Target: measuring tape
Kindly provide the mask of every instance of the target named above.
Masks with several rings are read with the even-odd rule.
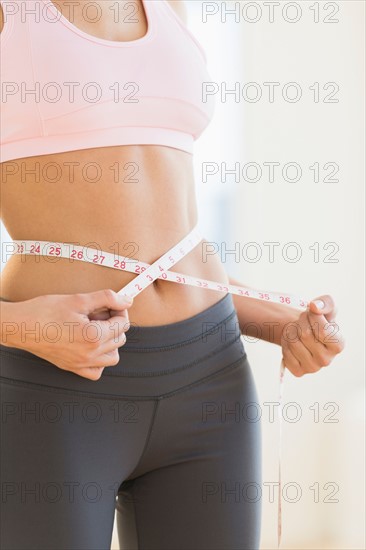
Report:
[[[309,302],[294,295],[256,290],[244,286],[228,285],[175,272],[169,270],[199,244],[203,239],[196,226],[193,230],[152,264],[142,262],[126,257],[98,250],[93,248],[65,243],[59,243],[46,241],[20,240],[13,240],[15,250],[9,254],[22,254],[63,258],[87,262],[137,274],[138,275],[117,293],[134,297],[158,279],[166,280],[180,284],[219,291],[276,303],[280,303],[294,307],[306,308]],[[277,523],[278,547],[280,547],[282,530],[282,519],[281,460],[282,432],[282,404],[285,367],[282,359],[280,370],[279,397],[279,474],[278,497],[278,519]]]
[[[228,285],[175,272],[168,271],[172,267],[202,241],[202,237],[198,231],[196,226],[188,235],[151,265],[134,259],[84,246],[77,246],[70,243],[58,243],[46,241],[14,240],[15,250],[9,254],[44,255],[59,258],[67,258],[87,262],[137,274],[135,278],[117,293],[134,297],[157,279],[161,279],[181,284],[249,297],[261,300],[280,303],[294,307],[306,308],[308,301],[293,295],[274,292],[261,291],[243,286]]]

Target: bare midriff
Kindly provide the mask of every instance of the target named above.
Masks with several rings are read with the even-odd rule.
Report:
[[[144,145],[97,148],[21,159],[2,164],[1,199],[1,218],[13,240],[34,240],[72,243],[114,253],[151,264],[184,237],[197,224],[197,209],[192,159],[190,154],[170,147]],[[82,293],[108,288],[118,291],[138,275],[86,262],[43,256],[11,255],[1,274],[1,298],[11,301],[23,301],[40,295]],[[211,306],[224,296],[221,292],[182,285],[159,279],[138,295],[129,311],[130,321],[145,326],[171,323],[188,318]],[[227,284],[228,277],[218,256],[204,254],[204,240],[173,267],[174,271]],[[15,169],[18,174],[10,175]]]

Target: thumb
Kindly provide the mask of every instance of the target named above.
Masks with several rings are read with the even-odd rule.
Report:
[[[129,307],[133,304],[133,299],[126,295],[119,294],[111,289],[106,289],[84,294],[87,298],[86,308],[86,313],[89,313],[99,309],[121,310]]]
[[[327,316],[328,320],[335,317],[336,311],[335,304],[331,296],[327,295],[323,295],[316,298],[309,303],[309,312],[315,314]]]

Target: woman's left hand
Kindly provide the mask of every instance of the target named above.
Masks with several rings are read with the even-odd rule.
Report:
[[[323,367],[328,366],[336,355],[340,353],[344,348],[344,340],[334,319],[337,311],[332,297],[328,295],[323,295],[310,302],[306,311],[302,312],[296,320],[286,325],[282,333],[281,342],[284,366],[295,376],[300,377],[306,374],[318,372]]]

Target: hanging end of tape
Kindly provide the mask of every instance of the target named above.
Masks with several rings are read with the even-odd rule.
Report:
[[[282,493],[281,486],[282,486],[281,479],[281,465],[279,465],[279,480],[278,501],[278,516],[277,529],[278,547],[276,548],[280,549],[281,544],[282,528],[282,506],[281,497]]]
[[[278,547],[277,545],[278,550],[280,549],[281,545],[281,532],[279,529],[278,534]]]
[[[285,367],[286,369],[284,362],[283,357],[281,361],[280,372],[280,380],[282,383],[285,372]]]
[[[279,416],[279,469],[278,476],[279,480],[278,489],[278,520],[277,525],[278,545],[277,549],[280,549],[282,532],[282,500],[281,502],[282,494],[281,466],[281,458],[282,436],[282,407],[283,391],[283,387],[285,371],[285,366],[283,357],[281,361],[280,372],[280,385],[279,398],[280,400],[278,412]]]

